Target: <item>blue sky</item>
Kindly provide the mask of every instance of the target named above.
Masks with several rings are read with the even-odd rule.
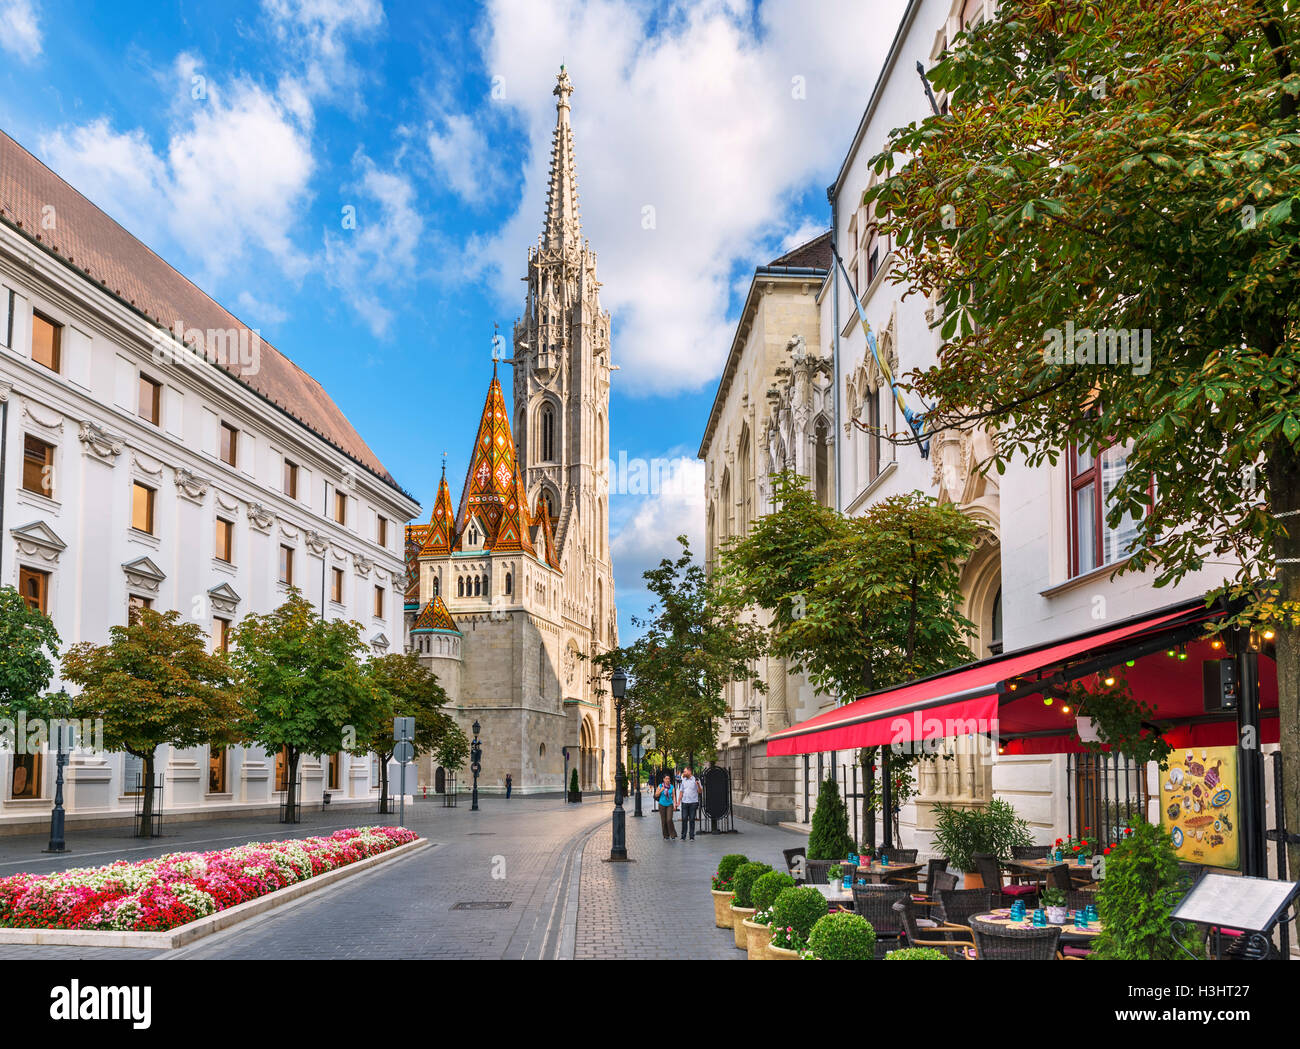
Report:
[[[0,126],[319,380],[397,479],[430,509],[444,450],[456,497],[490,376],[492,324],[507,332],[521,311],[526,252],[540,232],[559,64],[569,69],[584,233],[598,252],[603,302],[613,315],[612,456],[674,459],[666,492],[611,496],[611,527],[622,637],[646,604],[639,573],[671,550],[675,533],[702,536],[702,468],[693,462],[751,270],[829,224],[825,190],[843,158],[902,10],[902,0],[710,0],[668,4],[639,0],[496,0],[485,4],[318,0],[72,3],[65,0],[0,0]]]

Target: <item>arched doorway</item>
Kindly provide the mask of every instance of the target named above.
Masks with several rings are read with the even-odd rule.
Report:
[[[580,785],[583,790],[596,789],[597,783],[598,771],[597,767],[598,757],[596,745],[596,735],[594,727],[589,717],[584,717],[581,724],[580,734],[579,767]]]

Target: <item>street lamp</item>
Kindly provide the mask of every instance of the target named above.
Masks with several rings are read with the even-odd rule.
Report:
[[[611,686],[616,716],[616,770],[615,803],[613,813],[611,853],[609,858],[611,862],[627,861],[625,812],[623,808],[623,787],[622,736],[621,717],[626,690],[627,676],[621,668],[616,668],[611,677]]]
[[[63,746],[64,723],[60,717],[56,727],[57,737],[56,780],[54,804],[51,813],[50,834],[48,846],[43,852],[50,853],[62,853],[67,851],[64,837],[65,817],[63,802],[64,769],[67,759]]]
[[[479,811],[477,785],[480,772],[482,751],[479,738],[481,727],[477,720],[472,724],[473,738],[471,749],[471,770],[473,778],[471,811]]]

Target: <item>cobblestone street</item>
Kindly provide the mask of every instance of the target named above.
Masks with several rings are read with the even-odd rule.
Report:
[[[740,834],[700,835],[694,844],[661,841],[658,818],[648,804],[645,818],[636,819],[628,802],[628,847],[634,863],[608,864],[612,798],[605,794],[571,807],[558,798],[483,798],[479,814],[470,812],[468,798],[452,810],[430,801],[407,806],[407,825],[431,841],[435,847],[356,877],[175,951],[50,947],[0,946],[0,959],[483,959],[744,958],[727,933],[714,927],[707,879],[722,853],[737,851],[779,865],[781,848],[800,842],[799,834],[740,821]],[[0,837],[0,875],[103,865],[117,858],[136,860],[169,852],[223,849],[249,841],[327,834],[342,827],[397,821],[368,811],[304,813],[304,822],[291,829],[273,821],[219,821],[173,825],[155,842],[139,842],[122,829],[78,830],[68,841],[75,851],[57,858],[41,854],[45,837]]]

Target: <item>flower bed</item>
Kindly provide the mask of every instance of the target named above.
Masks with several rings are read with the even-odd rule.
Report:
[[[310,878],[416,841],[418,836],[408,829],[381,826],[338,830],[330,836],[251,844],[209,853],[175,853],[142,862],[118,861],[103,867],[75,869],[48,875],[18,874],[0,878],[0,928],[141,931],[152,932],[170,930]]]

